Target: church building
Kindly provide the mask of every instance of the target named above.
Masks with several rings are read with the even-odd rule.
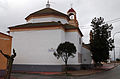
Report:
[[[80,65],[82,64],[82,39],[83,35],[80,29],[79,30],[79,25],[77,19],[75,10],[72,8],[70,8],[67,12],[67,14],[65,14],[54,9],[50,8],[50,6],[49,1],[46,5],[46,8],[40,10],[30,14],[24,19],[28,22],[25,24],[9,27],[10,33],[10,34],[13,38],[12,39],[12,49],[13,47],[16,51],[17,55],[14,61],[14,63],[13,70],[16,71],[63,71],[64,63],[61,58],[58,60],[53,54],[54,52],[57,48],[59,44],[64,42],[67,41],[73,43],[76,47],[77,51],[74,58],[70,58],[68,61],[68,64],[75,69],[78,70],[80,69]]]

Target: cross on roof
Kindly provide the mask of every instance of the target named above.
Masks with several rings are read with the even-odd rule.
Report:
[[[47,4],[49,4],[49,0],[47,2]]]
[[[48,0],[46,6],[46,8],[50,8],[50,4],[49,0]]]
[[[71,9],[73,7],[73,3],[71,3]]]

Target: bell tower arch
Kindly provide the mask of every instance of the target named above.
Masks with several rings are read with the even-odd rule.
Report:
[[[74,9],[72,8],[70,9],[69,9],[67,13],[70,19],[69,22],[69,24],[73,25],[77,27],[78,27],[78,22],[76,18],[76,13]]]

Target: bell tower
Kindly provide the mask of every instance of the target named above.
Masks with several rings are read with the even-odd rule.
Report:
[[[70,19],[69,22],[70,25],[74,25],[74,26],[78,27],[78,22],[76,18],[76,13],[74,9],[72,8],[70,9],[69,9],[67,13]]]

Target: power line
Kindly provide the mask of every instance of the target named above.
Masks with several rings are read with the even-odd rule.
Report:
[[[112,20],[106,21],[108,22],[112,21],[119,20],[120,18],[117,18]]]
[[[120,20],[120,18],[115,18],[117,19],[110,20],[105,22],[108,23],[112,23],[119,22]],[[80,26],[81,29],[91,29],[86,26],[81,26],[83,27]]]
[[[112,23],[119,22],[120,20],[120,18],[115,18],[117,19],[110,20],[105,22],[108,23]]]

